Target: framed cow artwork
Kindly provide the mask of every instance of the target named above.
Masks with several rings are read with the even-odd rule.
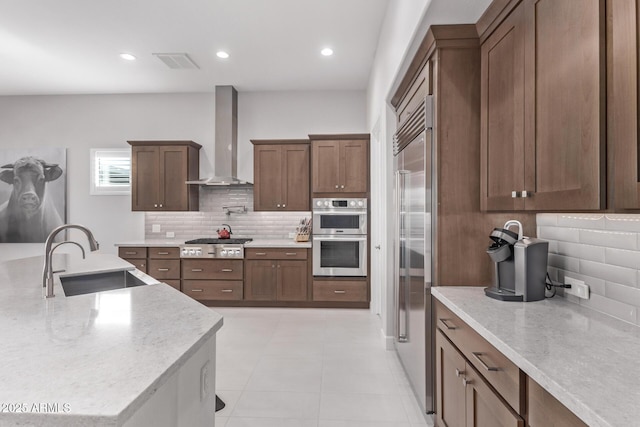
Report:
[[[51,231],[56,227],[66,222],[66,148],[45,148],[17,149],[0,149],[0,243],[43,243]]]

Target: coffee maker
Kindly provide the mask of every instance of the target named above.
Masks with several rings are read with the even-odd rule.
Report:
[[[545,287],[547,271],[548,242],[540,239],[524,237],[522,233],[522,224],[514,219],[506,222],[503,228],[494,228],[489,237],[494,242],[485,250],[495,264],[495,283],[493,287],[485,288],[485,294],[489,297],[505,301],[521,301],[525,302],[543,300],[545,296]],[[509,229],[513,225],[518,225],[518,235]]]

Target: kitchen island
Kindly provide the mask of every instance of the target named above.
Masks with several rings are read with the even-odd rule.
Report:
[[[636,326],[570,302],[561,297],[534,302],[505,302],[485,297],[482,287],[433,287],[431,295],[504,355],[522,371],[589,426],[640,426],[640,397],[638,359],[640,352],[640,329]]]
[[[66,297],[57,276],[54,285],[55,298],[45,299],[42,284],[43,256],[0,262],[0,339],[3,344],[0,348],[0,426],[140,426],[213,425],[215,409],[215,336],[222,324],[223,317],[163,283]],[[113,270],[114,265],[123,261],[112,255],[94,253],[87,255],[86,271]],[[78,254],[54,256],[54,270],[70,269],[69,258],[80,258]]]

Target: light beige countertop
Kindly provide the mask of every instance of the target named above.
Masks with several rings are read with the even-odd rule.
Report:
[[[54,286],[56,297],[45,299],[42,284],[43,256],[0,262],[0,361],[0,404],[5,405],[0,412],[0,425],[59,426],[86,426],[121,425],[149,400],[197,351],[211,339],[222,325],[222,316],[166,284],[148,285],[75,296],[65,297],[58,278]],[[79,254],[54,254],[54,270],[65,268],[69,275],[90,271],[109,271],[131,267],[113,254],[87,254],[86,262],[68,261],[72,257],[80,258]]]
[[[432,295],[451,310],[519,367],[523,371],[590,426],[601,426],[614,427],[640,425],[640,328],[636,326],[572,303],[560,297],[534,302],[505,302],[486,297],[482,287],[432,287]]]
[[[289,248],[293,247],[304,248],[312,248],[312,242],[297,242],[292,239],[279,239],[257,238],[252,241],[244,244],[245,249],[253,247],[260,248],[265,248],[269,247],[278,248]],[[158,239],[147,239],[143,240],[116,243],[115,246],[122,247],[136,247],[140,246],[155,247],[177,247],[182,244],[184,244],[184,240]]]

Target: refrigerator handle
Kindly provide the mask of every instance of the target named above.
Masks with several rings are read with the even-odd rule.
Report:
[[[404,202],[404,176],[409,172],[404,170],[398,170],[396,173],[395,187],[396,185],[396,228],[395,233],[397,241],[397,247],[394,253],[394,278],[396,313],[396,337],[399,342],[407,342],[407,321],[408,314],[405,305],[406,301],[401,301],[400,297],[402,293],[400,290],[401,283],[400,278],[400,252],[402,248],[400,240],[401,236],[401,231],[403,226],[402,221],[403,221],[402,210]],[[401,315],[404,310],[404,316]]]

